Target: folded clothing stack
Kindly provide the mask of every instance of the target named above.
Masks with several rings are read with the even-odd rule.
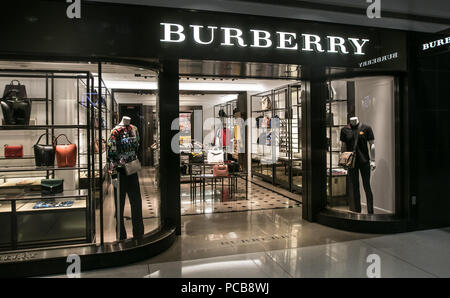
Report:
[[[41,202],[37,202],[32,209],[54,208],[70,207],[73,205],[74,201],[69,201],[55,202],[43,201],[39,201]]]

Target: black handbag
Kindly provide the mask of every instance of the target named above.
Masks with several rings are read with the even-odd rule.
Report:
[[[223,109],[220,109],[219,112],[219,117],[227,117],[227,115]]]
[[[326,125],[329,126],[333,126],[334,124],[334,114],[332,113],[327,113],[326,116]]]
[[[63,192],[64,186],[64,180],[62,179],[42,179],[41,182],[41,193],[44,195],[55,194]]]
[[[35,164],[39,167],[43,167],[47,166],[49,167],[54,166],[55,156],[55,151],[54,136],[51,145],[45,145],[39,144],[39,143],[41,139],[44,135],[48,135],[49,134],[45,133],[40,136],[38,140],[34,146]]]
[[[197,152],[199,153],[191,152],[189,154],[189,163],[204,163],[204,156],[203,152]]]
[[[235,173],[240,171],[240,167],[239,163],[234,161],[232,161],[225,163],[227,164],[229,173]]]
[[[31,112],[31,100],[27,98],[26,90],[24,85],[21,85],[19,81],[13,80],[10,84],[5,86],[4,94],[1,100],[1,104],[4,120],[6,125],[29,125],[30,116]],[[17,86],[14,82],[18,82]]]

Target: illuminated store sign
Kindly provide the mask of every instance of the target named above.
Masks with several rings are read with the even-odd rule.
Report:
[[[277,31],[273,33],[264,30],[250,29],[245,36],[243,30],[238,28],[196,25],[190,25],[187,29],[183,25],[172,23],[160,23],[163,38],[159,40],[163,43],[181,43],[186,42],[187,38],[191,38],[196,44],[203,45],[209,45],[219,43],[220,46],[227,47],[274,48],[280,50],[286,50],[307,52],[347,54],[360,55],[365,55],[364,49],[369,43],[369,39],[363,39],[351,37],[332,36],[328,34],[324,39],[317,35],[304,33],[300,34],[293,32],[287,32]]]
[[[445,39],[441,39],[426,43],[422,45],[422,50],[425,51],[433,48],[438,47],[449,44],[450,46],[450,37],[446,37]]]

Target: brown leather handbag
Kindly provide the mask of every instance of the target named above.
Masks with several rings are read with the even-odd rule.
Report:
[[[213,170],[213,176],[216,177],[227,177],[228,175],[228,166],[224,164],[219,164],[221,165],[214,165]]]
[[[354,168],[355,164],[355,160],[356,160],[355,156],[355,152],[342,152],[339,157],[339,166],[349,169]]]
[[[356,159],[356,152],[358,144],[360,128],[360,127],[359,123],[356,132],[355,140],[354,144],[353,151],[342,152],[339,156],[339,161],[338,165],[346,169],[352,169],[355,167]]]
[[[76,166],[77,156],[77,147],[76,145],[71,143],[68,138],[65,134],[60,134],[55,140],[56,155],[57,163],[58,167],[74,167]],[[69,144],[65,145],[58,145],[57,142],[58,138],[62,136],[63,136],[65,137]]]

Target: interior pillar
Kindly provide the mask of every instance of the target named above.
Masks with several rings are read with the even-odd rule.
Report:
[[[178,130],[171,130],[172,122],[179,117],[179,67],[178,60],[163,60],[161,63],[161,68],[158,79],[158,94],[157,107],[160,129],[160,138],[159,142],[160,148],[160,163],[159,167],[160,175],[161,216],[162,221],[169,221],[176,225],[176,234],[181,235],[181,213],[180,190],[180,155],[172,150],[172,139],[177,136]]]

